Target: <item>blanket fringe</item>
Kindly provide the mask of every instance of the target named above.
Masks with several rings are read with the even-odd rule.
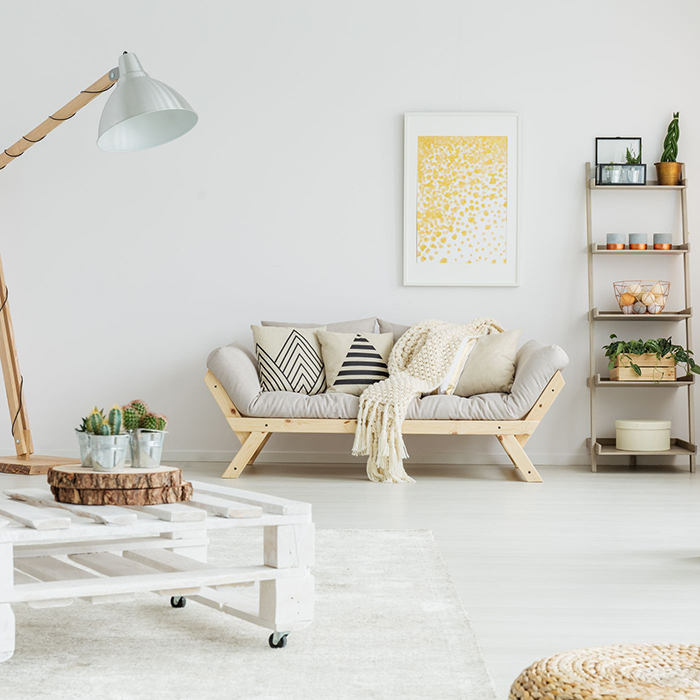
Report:
[[[367,456],[367,473],[370,480],[377,482],[410,483],[416,481],[405,472],[403,461],[408,455],[401,430],[409,405],[412,400],[437,388],[446,374],[463,339],[468,338],[472,347],[479,336],[504,330],[492,319],[479,319],[467,325],[459,325],[431,320],[413,326],[402,336],[394,347],[389,360],[389,378],[371,385],[362,393],[352,452],[353,456]]]

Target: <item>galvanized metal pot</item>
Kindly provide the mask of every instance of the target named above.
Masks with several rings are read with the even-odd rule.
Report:
[[[86,431],[75,430],[78,441],[81,465],[85,467],[92,467],[92,462],[89,441],[89,435]]]
[[[164,440],[167,431],[147,431],[139,429],[131,432],[131,456],[132,467],[137,468],[154,468],[160,466]]]
[[[115,471],[123,469],[125,467],[129,446],[129,435],[125,434],[110,436],[97,435],[89,434],[89,446],[92,463],[93,468],[98,471]]]

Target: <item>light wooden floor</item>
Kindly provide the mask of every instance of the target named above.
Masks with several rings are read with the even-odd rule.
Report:
[[[614,468],[593,475],[584,467],[541,467],[544,484],[525,484],[506,467],[408,467],[418,483],[411,485],[374,484],[365,480],[363,467],[259,465],[248,469],[235,486],[312,502],[315,521],[320,528],[431,528],[453,577],[482,646],[486,662],[502,698],[521,669],[537,658],[575,647],[632,642],[698,642],[700,635],[700,478],[680,469]],[[217,479],[225,464],[184,465],[186,472],[199,478]],[[0,474],[0,490],[16,484],[40,483],[44,477],[13,477]]]

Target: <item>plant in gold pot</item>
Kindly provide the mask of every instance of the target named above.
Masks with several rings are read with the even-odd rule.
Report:
[[[668,127],[666,136],[664,140],[664,149],[660,161],[655,164],[657,172],[658,181],[660,185],[669,185],[673,186],[680,185],[682,180],[682,164],[676,161],[678,152],[679,128],[679,113],[675,112],[671,121]]]

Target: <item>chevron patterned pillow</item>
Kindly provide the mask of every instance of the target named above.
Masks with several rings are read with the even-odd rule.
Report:
[[[337,333],[319,329],[317,334],[322,348],[322,356],[325,367],[329,393],[347,393],[359,396],[367,386],[389,376],[387,363],[393,344],[393,333]]]
[[[260,380],[263,391],[285,391],[313,395],[326,392],[326,379],[317,332],[326,328],[307,329],[284,327],[264,327],[252,326]]]

